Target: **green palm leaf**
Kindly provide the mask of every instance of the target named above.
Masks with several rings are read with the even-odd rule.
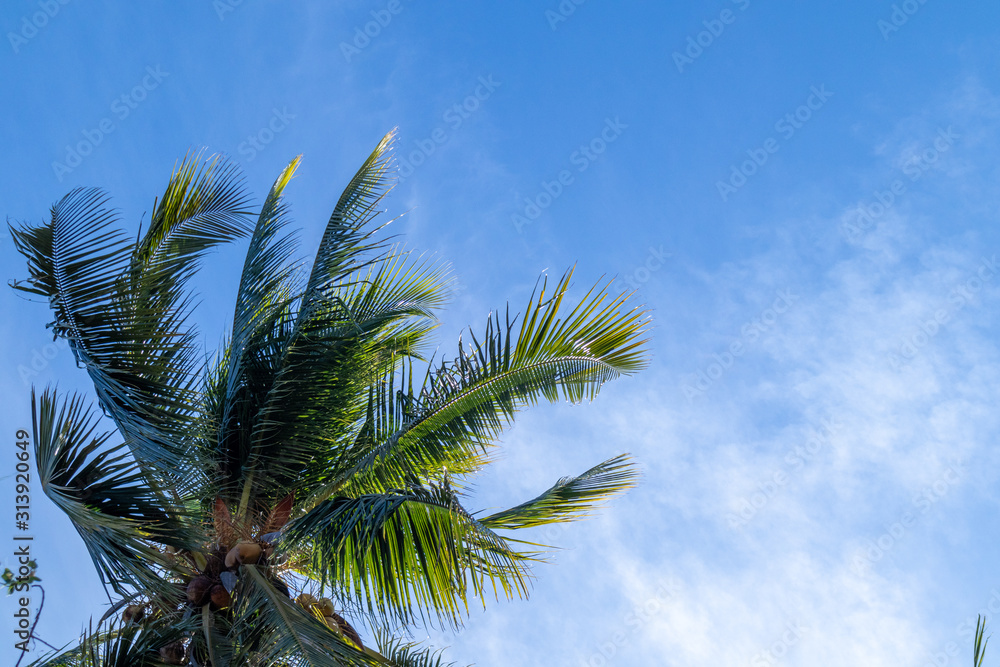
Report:
[[[300,314],[300,322],[305,322],[312,316],[314,306],[323,302],[322,292],[345,277],[358,270],[366,263],[362,258],[381,248],[379,241],[372,241],[377,228],[372,229],[367,226],[379,212],[378,206],[390,187],[390,180],[393,176],[391,150],[395,135],[394,131],[385,135],[348,184],[334,208],[319,246],[303,296],[303,307]]]
[[[504,327],[496,315],[489,320],[482,344],[473,336],[473,346],[466,351],[460,339],[458,357],[452,362],[442,361],[438,369],[427,373],[421,393],[389,392],[374,404],[379,432],[372,438],[373,450],[359,463],[341,475],[346,489],[392,488],[404,483],[410,475],[421,479],[446,465],[454,472],[467,472],[482,462],[484,452],[513,419],[517,411],[543,397],[551,401],[593,399],[606,381],[640,370],[647,363],[643,351],[646,314],[637,308],[622,312],[629,296],[610,297],[606,288],[594,288],[568,313],[561,317],[560,308],[573,274],[570,270],[559,282],[551,297],[547,297],[545,285],[532,298],[517,336],[509,319]]]
[[[285,538],[289,544],[309,543],[312,554],[312,572],[323,581],[347,593],[349,597],[365,599],[368,613],[381,622],[392,620],[410,623],[430,612],[457,626],[463,614],[467,612],[469,594],[482,597],[488,585],[497,596],[502,589],[506,597],[527,596],[527,563],[535,554],[516,552],[508,543],[465,511],[454,494],[445,488],[434,487],[349,498],[338,497],[324,502],[288,526]]]
[[[173,484],[200,482],[200,472],[192,435],[192,424],[198,417],[197,354],[194,348],[195,332],[184,324],[192,304],[183,288],[202,255],[213,246],[245,234],[245,196],[236,181],[234,168],[215,159],[200,173],[195,160],[186,160],[176,171],[163,198],[155,207],[150,228],[141,242],[129,243],[123,233],[112,228],[117,219],[107,207],[106,195],[95,189],[75,189],[54,207],[49,224],[12,229],[16,245],[28,259],[30,279],[14,286],[49,298],[55,316],[54,333],[67,339],[79,363],[85,367],[93,380],[102,409],[112,417],[140,465]]]
[[[620,455],[591,468],[579,476],[561,478],[552,487],[533,499],[517,506],[479,519],[482,525],[492,529],[514,529],[539,526],[559,522],[573,521],[583,517],[593,510],[595,503],[633,487],[638,479],[638,474],[627,455]]]
[[[454,667],[454,662],[444,662],[443,650],[421,649],[417,644],[381,634],[378,638],[380,650],[387,660],[394,667]]]
[[[388,188],[391,133],[381,141],[343,193],[331,217],[305,287],[295,300],[298,307],[292,327],[286,317],[274,320],[267,357],[253,386],[266,388],[266,398],[245,403],[244,410],[253,429],[239,464],[246,484],[253,473],[253,485],[310,490],[326,482],[337,454],[330,451],[348,441],[331,441],[330,433],[348,433],[364,414],[364,392],[383,369],[396,363],[398,352],[413,353],[422,338],[433,327],[432,312],[444,302],[443,270],[396,248],[387,249],[373,236],[377,229],[367,228],[378,212],[377,205]]]
[[[237,167],[218,156],[203,160],[201,154],[187,156],[176,168],[162,197],[156,202],[147,233],[137,245],[133,257],[133,266],[152,276],[162,284],[173,285],[187,279],[205,253],[215,246],[245,236],[249,231],[247,221],[249,199],[242,186],[241,176]]]
[[[380,665],[379,661],[364,651],[356,649],[320,621],[277,591],[255,565],[244,566],[233,625],[237,650],[232,661],[237,665],[248,664],[250,657],[259,665],[286,664],[307,667],[347,667]]]
[[[242,467],[250,455],[246,445],[266,389],[273,382],[275,357],[281,354],[288,337],[292,314],[294,265],[291,260],[295,245],[291,236],[278,237],[278,233],[289,223],[283,194],[301,160],[297,157],[280,173],[263,205],[249,245],[237,294],[232,337],[215,375],[210,378],[207,391],[210,413],[215,416],[213,439],[218,464],[223,474],[222,487],[236,489],[243,473]]]
[[[195,629],[197,619],[188,619],[183,621],[169,620],[153,621],[142,624],[120,623],[114,620],[99,624],[96,629],[92,626],[84,631],[77,646],[68,650],[50,652],[31,662],[27,667],[160,667],[165,664],[161,661],[160,648],[181,641]]]
[[[130,459],[123,445],[107,447],[108,433],[95,433],[96,421],[77,395],[63,401],[57,412],[57,395],[47,390],[32,407],[35,449],[42,489],[49,498],[68,515],[87,547],[104,583],[110,585],[119,594],[126,594],[129,583],[150,590],[170,591],[153,565],[168,567],[169,562],[154,544],[170,545],[180,549],[193,548],[204,540],[203,534],[187,518],[185,508],[169,500],[149,487],[143,474]]]

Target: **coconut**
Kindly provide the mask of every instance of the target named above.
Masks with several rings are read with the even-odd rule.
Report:
[[[242,564],[254,564],[259,560],[262,553],[262,549],[260,545],[254,542],[240,542],[233,547],[227,554],[225,560],[225,564],[227,568],[232,568]]]
[[[325,617],[333,615],[335,610],[332,600],[328,598],[321,598],[316,604],[318,609]]]
[[[214,608],[226,608],[230,606],[232,602],[230,594],[222,584],[215,584],[210,590],[210,596],[211,602]]]
[[[309,593],[303,593],[296,597],[296,602],[301,606],[307,609],[311,606],[317,604],[317,599]]]
[[[205,604],[209,598],[210,590],[215,582],[204,576],[199,576],[192,579],[189,583],[186,590],[188,600],[195,606],[201,606]]]
[[[215,555],[209,555],[206,560],[206,565],[203,570],[203,574],[208,577],[216,580],[225,568],[224,561]]]
[[[168,664],[181,665],[185,664],[185,652],[183,640],[178,640],[159,649],[159,653],[163,661]]]
[[[144,605],[128,605],[125,609],[122,616],[124,623],[137,623],[141,621],[145,614],[145,609]]]
[[[359,648],[364,649],[363,644],[359,635],[353,627],[343,618],[334,612],[329,616],[323,617],[330,628],[347,638]]]

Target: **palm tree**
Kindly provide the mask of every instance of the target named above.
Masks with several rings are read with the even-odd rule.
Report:
[[[48,298],[54,315],[53,334],[64,338],[95,384],[100,415],[78,395],[60,396],[52,388],[32,397],[35,453],[43,490],[77,527],[113,604],[101,620],[83,634],[80,645],[36,661],[40,665],[438,665],[441,656],[400,639],[399,631],[424,622],[459,628],[472,599],[527,596],[530,564],[542,555],[540,546],[508,536],[519,529],[578,519],[607,497],[634,485],[637,472],[627,456],[617,456],[510,509],[485,515],[464,509],[468,477],[488,463],[497,439],[521,408],[539,401],[593,399],[604,382],[645,365],[646,313],[598,285],[571,309],[563,305],[572,270],[550,288],[542,279],[521,318],[496,314],[449,360],[425,354],[436,311],[446,302],[446,271],[392,242],[374,222],[393,175],[390,132],[365,161],[337,202],[309,271],[297,263],[283,193],[300,162],[297,157],[280,174],[254,220],[236,168],[221,159],[187,156],[154,206],[146,233],[134,238],[115,228],[116,217],[100,189],[75,189],[52,208],[50,222],[11,229],[31,276],[13,287]],[[217,245],[250,236],[238,290],[232,329],[220,353],[204,362],[188,319],[194,306],[188,283],[205,255]],[[113,421],[121,442],[98,429],[101,413]],[[369,628],[375,642],[363,639],[353,625]]]

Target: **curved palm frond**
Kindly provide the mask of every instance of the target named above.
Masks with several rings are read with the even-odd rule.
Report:
[[[349,432],[364,414],[363,398],[366,388],[402,349],[411,354],[424,335],[433,328],[433,313],[444,301],[443,269],[422,261],[412,261],[409,253],[387,247],[373,236],[380,228],[368,225],[378,213],[377,206],[389,188],[392,133],[383,138],[343,193],[331,217],[305,286],[296,299],[297,310],[292,325],[287,317],[272,322],[277,333],[269,338],[271,355],[255,379],[254,387],[266,389],[266,398],[250,403],[245,409],[253,429],[238,467],[243,471],[243,483],[289,490],[291,486],[308,489],[324,482],[328,476],[331,449],[339,445],[329,434]]]
[[[249,198],[243,187],[242,178],[238,167],[219,156],[212,156],[206,160],[199,154],[186,156],[176,168],[162,197],[156,201],[147,233],[136,246],[133,256],[133,267],[149,275],[163,286],[171,288],[190,277],[198,262],[211,247],[248,235],[249,230],[247,221]]]
[[[262,423],[254,440],[262,443],[258,455],[271,461],[266,468],[272,477],[279,471],[305,493],[314,493],[317,501],[329,495],[339,481],[336,474],[355,459],[358,449],[353,442],[364,423],[369,389],[378,378],[408,359],[419,358],[422,341],[437,325],[433,313],[444,301],[444,269],[403,252],[394,253],[383,262],[370,268],[335,298],[331,298],[320,327],[310,331],[309,339],[291,353],[299,372],[277,380],[271,396],[279,398],[285,417],[280,423]],[[263,443],[281,443],[267,448]],[[319,316],[314,316],[314,323],[321,323]]]
[[[263,205],[248,248],[237,294],[231,339],[207,384],[208,411],[215,419],[211,437],[216,459],[223,477],[217,490],[230,495],[236,490],[242,475],[242,466],[250,454],[246,446],[262,396],[273,377],[273,360],[281,351],[290,331],[294,287],[292,283],[296,267],[291,260],[296,244],[290,235],[278,237],[278,233],[289,223],[288,210],[283,195],[300,162],[300,155],[286,167],[275,181]]]
[[[383,247],[382,242],[372,239],[380,227],[369,228],[369,224],[379,212],[378,206],[391,187],[390,180],[393,176],[391,151],[395,136],[394,130],[384,136],[353,177],[341,195],[332,213],[319,246],[304,293],[299,320],[304,324],[312,315],[314,306],[323,301],[320,293],[373,260],[363,261],[364,255],[369,255]]]
[[[195,631],[197,618],[178,621],[157,620],[142,624],[120,623],[113,619],[85,629],[77,646],[67,650],[52,651],[31,662],[27,667],[162,667],[164,663],[159,649],[169,646],[181,648],[186,637]]]
[[[148,486],[144,475],[130,458],[123,445],[107,447],[108,433],[95,434],[96,420],[83,406],[79,395],[63,401],[58,411],[56,392],[45,391],[36,403],[33,393],[32,409],[35,449],[41,484],[45,494],[68,515],[84,542],[104,583],[123,595],[128,593],[127,586],[169,592],[169,587],[153,566],[170,567],[170,562],[154,544],[168,545],[181,549],[195,548],[204,541],[204,536],[183,506],[166,498]]]
[[[546,298],[545,282],[532,298],[516,338],[509,317],[504,327],[497,314],[489,320],[482,344],[473,335],[473,346],[466,351],[460,339],[457,359],[427,373],[420,395],[400,390],[378,396],[373,407],[379,431],[370,439],[374,446],[364,459],[339,475],[348,496],[354,489],[389,488],[403,484],[411,477],[423,479],[446,466],[455,473],[464,473],[480,463],[488,448],[514,418],[517,411],[543,397],[553,402],[561,398],[574,402],[594,398],[606,381],[640,370],[646,363],[643,337],[648,320],[645,312],[637,308],[622,312],[629,296],[608,297],[607,287],[593,289],[563,318],[559,311],[573,273],[569,270],[558,283],[551,298]],[[391,376],[387,379],[390,387],[397,381]]]
[[[307,544],[311,555],[311,575],[345,592],[348,598],[363,600],[369,615],[380,622],[390,620],[410,623],[431,613],[457,627],[467,610],[470,593],[482,599],[488,584],[498,598],[502,589],[506,598],[527,597],[528,564],[536,554],[515,551],[507,541],[479,522],[462,507],[454,493],[447,488],[429,487],[351,498],[340,497],[327,500],[288,526],[283,539],[290,545]]]
[[[517,506],[479,519],[481,524],[492,529],[516,529],[577,520],[587,515],[597,503],[634,486],[638,479],[638,473],[627,455],[620,455],[602,463],[575,477],[565,477],[559,480],[552,487],[533,499]]]
[[[287,664],[305,667],[374,667],[384,664],[364,650],[356,648],[315,617],[294,603],[274,588],[255,565],[244,566],[237,597],[238,601],[233,622],[234,665],[253,664],[267,665]]]
[[[11,230],[19,250],[28,258],[30,279],[14,287],[48,297],[55,316],[54,334],[67,338],[78,362],[84,366],[93,380],[102,409],[114,419],[138,463],[153,477],[174,485],[200,481],[191,434],[200,399],[195,385],[200,371],[194,346],[195,332],[184,324],[192,304],[183,287],[207,249],[243,235],[246,199],[233,168],[215,159],[200,173],[196,161],[188,159],[175,172],[161,201],[156,205],[149,230],[143,240],[130,243],[122,232],[111,228],[117,218],[107,207],[107,197],[97,189],[76,189],[53,207],[50,223]]]
[[[437,650],[420,648],[418,644],[404,641],[403,639],[383,634],[377,636],[380,651],[393,667],[454,667],[454,662],[444,662],[443,649]]]

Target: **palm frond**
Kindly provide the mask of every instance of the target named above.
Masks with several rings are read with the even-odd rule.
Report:
[[[220,480],[222,487],[233,486],[240,480],[243,464],[250,454],[247,445],[257,411],[273,376],[274,357],[280,355],[289,335],[292,315],[294,265],[291,261],[295,246],[293,237],[277,235],[289,222],[283,194],[299,164],[301,158],[295,158],[279,175],[262,207],[246,256],[237,295],[231,339],[214,375],[208,382],[210,409],[216,420],[214,436],[217,460],[224,479]]]
[[[471,517],[448,488],[430,487],[350,498],[340,497],[327,500],[285,528],[287,545],[308,544],[312,557],[310,574],[344,592],[347,598],[365,600],[368,615],[379,621],[412,622],[430,613],[457,627],[468,610],[469,596],[483,597],[489,587],[497,597],[527,597],[528,563],[536,554],[518,552],[504,539]]]
[[[37,402],[32,395],[32,410],[36,458],[43,492],[70,518],[87,547],[103,582],[124,596],[130,589],[159,590],[168,586],[152,566],[169,567],[169,562],[154,544],[170,545],[180,549],[193,548],[205,539],[182,507],[147,486],[145,477],[122,445],[108,446],[109,433],[96,433],[96,421],[77,394],[63,401],[57,411],[57,394],[46,390]]]
[[[280,449],[272,447],[272,458],[280,458],[268,469],[273,472],[277,466],[287,465],[302,490],[321,489],[348,465],[356,451],[352,444],[367,409],[366,396],[370,387],[386,372],[419,355],[421,343],[437,324],[434,313],[444,302],[445,272],[442,267],[413,258],[406,252],[394,252],[383,262],[370,268],[330,303],[320,327],[310,330],[308,340],[302,342],[290,357],[297,372],[283,375],[272,392],[287,418],[281,424],[263,423],[254,441],[281,443]],[[343,434],[339,442],[330,442],[330,433]]]
[[[237,602],[233,624],[233,642],[237,650],[233,658],[234,665],[253,664],[265,665],[286,664],[307,667],[374,667],[382,664],[366,652],[354,647],[315,617],[294,603],[274,588],[257,566],[244,564],[236,596]]]
[[[984,639],[985,627],[985,621],[980,614],[977,619],[974,641],[974,667],[982,667],[985,656],[985,650],[988,643],[988,638]]]
[[[512,508],[481,518],[480,523],[492,529],[515,529],[576,520],[585,516],[602,500],[633,487],[638,479],[638,473],[627,455],[620,455],[602,463],[575,477],[565,477],[559,480],[552,487],[533,499]]]
[[[243,187],[241,172],[236,165],[216,155],[204,160],[200,154],[186,156],[176,168],[162,197],[156,202],[147,233],[137,245],[133,257],[133,266],[155,276],[158,280],[172,284],[187,278],[207,251],[217,245],[245,236],[249,231],[247,220],[249,199]]]
[[[395,138],[395,130],[384,136],[353,177],[341,195],[332,213],[319,246],[303,296],[300,322],[305,322],[312,316],[314,307],[323,301],[321,293],[348,275],[361,269],[363,264],[362,258],[381,247],[372,239],[377,229],[369,228],[369,224],[379,212],[378,206],[390,187],[390,179],[393,173],[391,148]]]
[[[102,409],[114,419],[138,463],[154,475],[176,484],[200,481],[191,425],[197,419],[200,399],[195,388],[199,367],[194,349],[195,332],[184,324],[192,304],[182,286],[196,268],[198,259],[211,247],[244,234],[245,197],[235,178],[235,169],[215,160],[199,174],[196,161],[188,160],[176,171],[161,202],[155,208],[150,228],[142,241],[130,243],[122,232],[111,228],[117,219],[107,206],[107,197],[97,189],[76,189],[53,207],[51,221],[38,227],[26,226],[12,231],[18,249],[28,258],[30,277],[28,283],[14,286],[49,298],[55,317],[52,326],[56,335],[67,338],[78,362],[84,366],[93,380]]]
[[[421,648],[418,644],[384,634],[377,636],[380,653],[384,655],[387,662],[392,667],[454,667],[455,662],[445,662],[443,657],[444,649],[436,650]]]
[[[360,321],[345,297],[352,294],[351,285],[366,268],[391,262],[391,255],[374,235],[380,229],[369,224],[379,212],[378,205],[390,186],[392,132],[385,136],[348,184],[332,213],[303,291],[297,297],[297,313],[289,331],[286,321],[274,322],[281,336],[271,336],[271,349],[277,353],[262,370],[268,394],[259,406],[252,406],[254,426],[249,453],[241,466],[244,485],[281,487],[301,478],[305,462],[316,461],[315,453],[330,450],[329,424],[350,424],[354,419],[360,381],[371,374],[372,343],[395,321],[416,311],[418,304],[406,303],[402,313],[382,313],[366,322]],[[330,415],[324,420],[315,419],[320,414]],[[304,405],[309,405],[308,414],[302,415]]]
[[[329,297],[326,306],[316,309],[309,327],[289,343],[290,349],[281,357],[282,369],[273,377],[267,368],[255,377],[255,388],[271,383],[266,405],[253,404],[247,409],[257,415],[250,440],[254,448],[249,456],[257,460],[254,470],[264,469],[275,486],[292,483],[305,491],[323,483],[341,467],[338,462],[348,443],[347,439],[332,440],[331,434],[350,437],[365,414],[367,389],[385,370],[397,365],[404,356],[418,355],[420,342],[437,325],[432,314],[444,301],[444,269],[410,257],[408,253],[398,251],[367,270],[350,286]],[[282,419],[267,416],[280,414]]]
[[[178,621],[165,619],[141,624],[120,623],[112,619],[106,623],[99,624],[95,629],[92,625],[83,632],[78,645],[67,650],[53,651],[45,654],[30,663],[28,667],[160,667],[164,664],[159,653],[160,648],[183,640],[195,628],[193,620]]]
[[[573,273],[568,271],[549,298],[545,283],[533,296],[516,337],[509,316],[504,326],[496,314],[488,321],[482,344],[474,337],[469,350],[459,341],[459,354],[453,362],[442,361],[439,368],[427,372],[420,395],[400,390],[377,397],[374,407],[379,432],[371,438],[375,445],[363,460],[341,475],[347,492],[374,487],[390,488],[403,483],[410,475],[422,479],[447,465],[459,465],[461,473],[478,463],[518,410],[545,397],[548,401],[593,399],[606,381],[640,370],[646,363],[643,337],[647,313],[637,308],[624,310],[629,295],[610,297],[606,288],[595,287],[564,317],[559,311]],[[390,387],[397,380],[389,378]]]

